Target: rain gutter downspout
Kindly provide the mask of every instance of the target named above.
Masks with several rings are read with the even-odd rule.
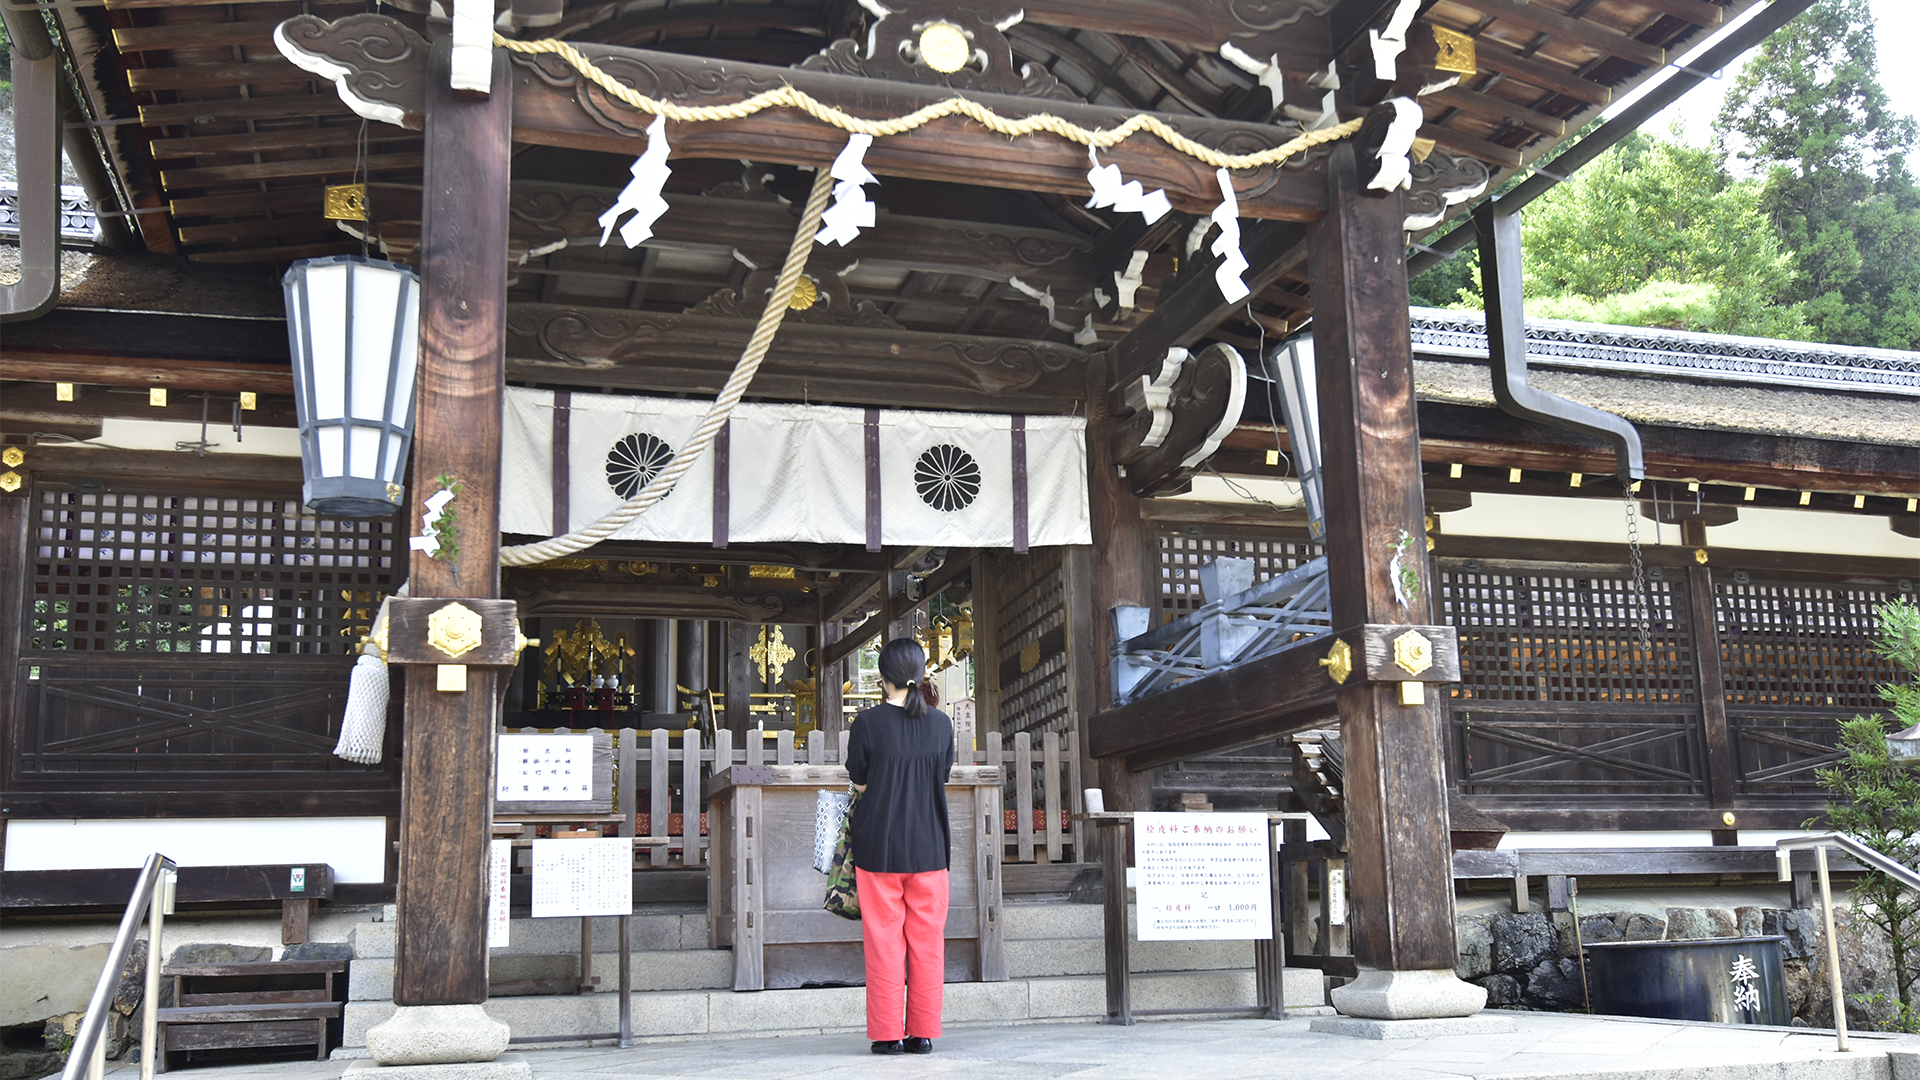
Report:
[[[1617,456],[1618,474],[1624,487],[1645,477],[1642,444],[1635,427],[1623,418],[1529,386],[1521,272],[1521,220],[1517,214],[1490,200],[1473,211],[1473,226],[1479,237],[1488,347],[1494,397],[1502,411],[1525,419],[1597,436],[1612,446]]]
[[[44,314],[56,305],[59,293],[60,147],[59,97],[60,61],[38,9],[0,5],[0,14],[13,44],[12,57],[22,276],[17,284],[0,286],[0,323],[31,320]]]

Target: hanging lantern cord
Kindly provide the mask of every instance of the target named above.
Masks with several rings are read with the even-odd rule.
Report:
[[[1641,652],[1651,660],[1650,612],[1649,592],[1638,525],[1638,510],[1631,484],[1624,487],[1626,522],[1630,557],[1637,638]]]
[[[547,540],[503,547],[499,552],[502,566],[525,566],[577,553],[612,535],[668,494],[680,478],[710,446],[753,380],[787,311],[835,183],[827,168],[817,170],[814,185],[788,256],[745,352],[697,431],[677,455],[633,497],[592,525]]]

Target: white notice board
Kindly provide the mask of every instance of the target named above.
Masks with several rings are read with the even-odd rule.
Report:
[[[611,838],[541,839],[533,840],[532,918],[610,915],[626,915],[632,913],[632,842],[626,837]]]
[[[1269,825],[1266,814],[1200,813],[1138,813],[1134,816],[1138,940],[1271,940],[1272,934]]]
[[[490,843],[489,877],[488,948],[504,948],[509,946],[510,905],[510,872],[512,856],[512,839],[492,839]]]
[[[593,735],[501,734],[498,738],[496,800],[509,802],[590,801],[592,797],[593,765]]]

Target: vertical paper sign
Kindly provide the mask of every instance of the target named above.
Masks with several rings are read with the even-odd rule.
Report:
[[[498,737],[496,800],[509,802],[588,801],[592,798],[593,737],[589,735],[541,735],[503,734]]]
[[[1268,821],[1265,814],[1197,813],[1139,813],[1134,817],[1139,940],[1271,940],[1272,932]]]
[[[632,846],[629,839],[623,838],[537,840],[533,842],[532,916],[536,918],[630,914],[632,910]]]
[[[495,839],[490,842],[488,929],[488,948],[504,948],[509,946],[510,896],[510,870],[512,854],[512,841],[508,839]]]

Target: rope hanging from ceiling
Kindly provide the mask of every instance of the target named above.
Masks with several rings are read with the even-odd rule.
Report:
[[[956,95],[893,119],[872,120],[854,116],[787,84],[727,105],[685,106],[643,95],[608,75],[569,43],[555,39],[520,41],[495,34],[495,45],[523,54],[552,54],[561,57],[590,81],[634,109],[677,122],[705,122],[740,119],[770,108],[794,108],[850,133],[880,137],[903,134],[946,116],[963,115],[998,133],[1015,136],[1045,132],[1094,148],[1108,149],[1143,131],[1149,132],[1174,149],[1215,168],[1246,169],[1278,164],[1315,146],[1347,137],[1360,130],[1360,118],[1302,134],[1279,146],[1249,154],[1225,154],[1189,139],[1153,115],[1135,114],[1116,128],[1090,130],[1046,112],[1011,120],[970,99]]]

